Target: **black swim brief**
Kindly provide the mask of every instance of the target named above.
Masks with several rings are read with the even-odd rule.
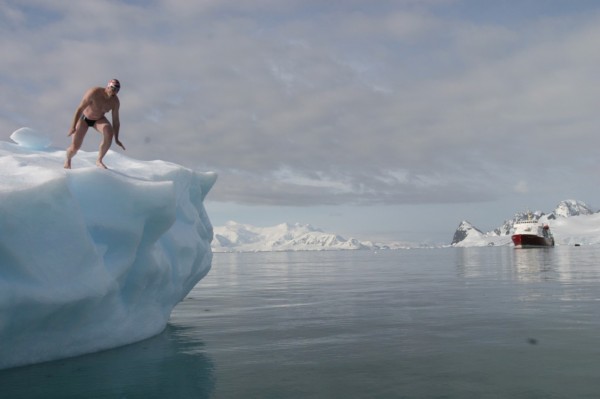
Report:
[[[82,119],[89,127],[93,127],[97,121],[98,120],[92,120],[88,118],[84,115],[82,114],[81,120]]]

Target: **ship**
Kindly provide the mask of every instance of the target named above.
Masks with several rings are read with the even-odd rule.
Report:
[[[541,223],[539,220],[534,220],[530,214],[527,220],[523,220],[515,222],[514,227],[514,233],[511,238],[516,248],[554,247],[555,243],[554,239],[548,224]]]

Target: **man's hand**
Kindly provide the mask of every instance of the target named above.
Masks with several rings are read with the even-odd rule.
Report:
[[[119,146],[124,150],[126,150],[124,146],[121,142],[120,140],[115,140],[115,143]]]
[[[73,127],[74,128],[71,128],[67,136],[69,137],[69,136],[73,135],[76,131],[77,130]]]

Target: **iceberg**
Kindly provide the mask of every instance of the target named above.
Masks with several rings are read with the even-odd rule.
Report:
[[[135,160],[110,150],[105,158],[109,171],[95,167],[96,153],[80,151],[74,161],[72,170],[63,169],[65,150],[50,147],[50,142],[42,133],[23,127],[10,136],[15,143],[0,142],[0,310],[0,369],[85,354],[128,344],[157,335],[165,329],[172,310],[211,268],[213,228],[202,202],[217,179],[216,173],[200,173],[169,162]]]

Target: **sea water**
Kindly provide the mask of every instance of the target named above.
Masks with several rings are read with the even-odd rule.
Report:
[[[600,393],[600,247],[561,247],[520,250],[508,247],[420,249],[376,252],[366,251],[215,254],[212,270],[175,309],[167,329],[157,337],[125,347],[81,357],[0,371],[0,398],[596,398]]]

